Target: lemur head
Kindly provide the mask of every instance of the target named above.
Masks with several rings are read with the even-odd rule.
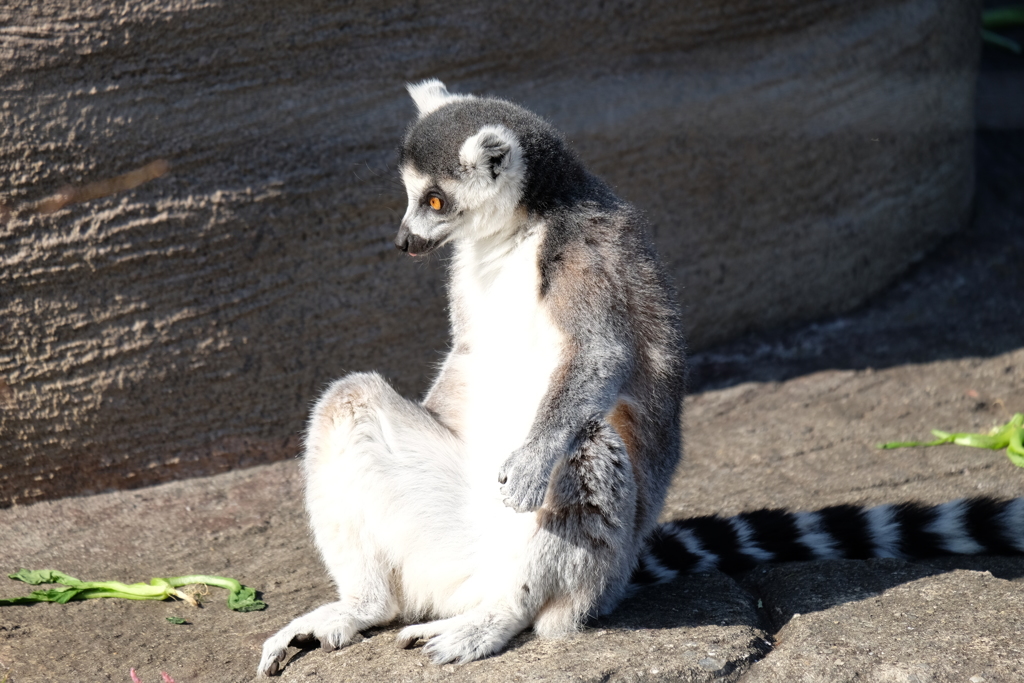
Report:
[[[400,153],[400,171],[408,196],[408,206],[394,244],[411,254],[424,254],[451,240],[481,240],[511,232],[526,221],[529,214],[541,211],[580,174],[589,178],[555,130],[539,117],[505,100],[452,94],[436,79],[407,86],[418,110],[418,117],[407,132]]]

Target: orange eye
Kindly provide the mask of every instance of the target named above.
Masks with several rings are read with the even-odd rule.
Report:
[[[437,211],[441,210],[443,206],[443,201],[439,197],[433,196],[429,198],[429,204],[431,208]]]

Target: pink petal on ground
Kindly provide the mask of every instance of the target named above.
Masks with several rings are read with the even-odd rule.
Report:
[[[168,674],[165,672],[161,671],[161,675],[166,683],[175,683],[174,679]]]
[[[134,668],[130,668],[130,675],[133,682],[134,683],[141,683],[140,679],[138,677]]]

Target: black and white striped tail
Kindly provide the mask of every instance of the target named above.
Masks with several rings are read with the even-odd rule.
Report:
[[[1011,555],[1024,553],[1024,498],[1000,501],[987,498],[957,500],[933,507],[915,503],[907,503],[866,508],[853,505],[836,505],[812,512],[789,512],[771,509],[744,513],[730,518],[711,516],[675,521],[660,525],[651,536],[632,579],[633,584],[643,585],[667,581],[682,573],[694,573],[717,569],[727,573],[739,572],[764,563],[834,559],[900,558],[915,559],[947,555]]]

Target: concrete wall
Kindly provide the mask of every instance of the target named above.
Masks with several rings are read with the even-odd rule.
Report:
[[[848,309],[885,285],[941,237],[965,225],[972,191],[972,110],[979,4],[965,1],[737,0],[477,3],[391,0],[254,2],[192,0],[114,3],[91,0],[9,0],[0,10],[0,195],[15,211],[0,223],[0,506],[207,473],[295,455],[307,407],[327,381],[350,370],[379,369],[408,395],[423,391],[446,340],[441,262],[409,262],[389,244],[405,204],[394,170],[395,148],[414,111],[402,84],[437,75],[454,91],[500,94],[528,105],[562,129],[591,167],[648,214],[657,243],[678,283],[693,347],[702,347],[752,328]],[[23,208],[66,185],[115,176],[159,158],[170,160],[172,172],[135,190],[38,216]]]

